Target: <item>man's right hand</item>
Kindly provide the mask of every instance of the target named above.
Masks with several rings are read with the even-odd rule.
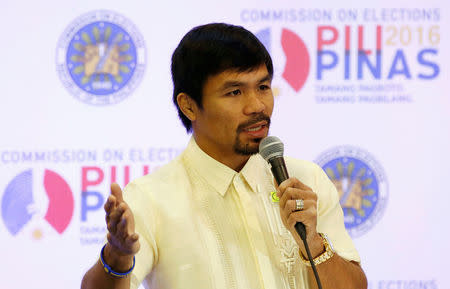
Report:
[[[139,240],[139,236],[135,231],[135,226],[133,213],[127,204],[123,199],[122,191],[118,184],[114,183],[111,186],[111,194],[108,198],[104,206],[106,214],[106,222],[108,231],[107,238],[108,242],[105,248],[104,257],[107,264],[119,272],[128,271],[132,265],[132,260],[135,254],[139,251],[140,245]]]

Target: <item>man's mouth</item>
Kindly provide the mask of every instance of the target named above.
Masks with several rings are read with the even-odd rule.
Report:
[[[252,132],[255,131],[260,130],[263,126],[257,126],[259,127],[251,128],[250,128],[246,130]]]
[[[249,127],[244,129],[244,131],[253,132],[260,130],[265,127],[267,126],[267,122],[260,122],[258,123],[253,125]]]
[[[267,136],[270,124],[270,117],[262,113],[261,113],[252,119],[246,122],[239,125],[237,129],[237,133],[243,133],[247,135],[248,137],[257,139],[261,139]]]
[[[260,139],[265,137],[266,135],[267,137],[268,130],[268,126],[269,128],[268,122],[264,121],[260,121],[260,122],[254,124],[250,126],[243,129],[242,132],[249,136],[249,137],[254,138]]]

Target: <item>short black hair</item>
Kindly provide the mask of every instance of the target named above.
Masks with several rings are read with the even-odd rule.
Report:
[[[226,70],[235,69],[242,72],[254,69],[265,64],[271,78],[273,75],[273,67],[272,60],[267,50],[254,34],[242,27],[223,23],[212,23],[192,28],[182,39],[172,55],[172,61],[171,70],[174,87],[173,94],[173,101],[178,110],[179,116],[188,133],[192,128],[191,121],[186,117],[178,106],[177,101],[177,95],[183,92],[189,95],[196,103],[202,109],[202,93],[203,87],[208,77],[216,75]]]

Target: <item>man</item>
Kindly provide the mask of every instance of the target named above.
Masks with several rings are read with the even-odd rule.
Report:
[[[128,185],[123,195],[116,183],[111,186],[112,193],[105,204],[108,240],[97,263],[83,277],[82,288],[137,288],[142,281],[149,288],[316,288],[311,268],[307,264],[305,247],[294,228],[295,222],[303,222],[306,228],[307,240],[324,288],[362,289],[367,287],[367,281],[359,263],[359,257],[345,229],[337,191],[319,167],[306,161],[287,159],[288,170],[293,177],[276,186],[267,164],[258,153],[259,143],[268,133],[274,101],[271,86],[273,71],[272,61],[267,51],[254,35],[241,27],[224,24],[210,24],[193,28],[182,40],[172,56],[173,98],[184,126],[194,134],[186,149],[178,158],[156,172],[138,179]],[[270,196],[274,190],[279,197],[279,203]]]

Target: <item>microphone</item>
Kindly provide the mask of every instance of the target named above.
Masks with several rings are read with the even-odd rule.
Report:
[[[284,150],[284,145],[278,137],[272,136],[268,136],[262,140],[259,145],[259,152],[262,157],[271,165],[271,170],[274,177],[277,183],[280,184],[289,177],[283,156]],[[296,231],[304,242],[306,241],[306,230],[304,224],[300,222],[296,222],[295,227]]]
[[[259,152],[262,157],[271,165],[271,169],[272,173],[278,184],[289,178],[286,166],[284,160],[283,156],[284,150],[284,146],[280,139],[274,136],[269,136],[260,141],[259,147]],[[298,221],[295,225],[296,232],[298,233],[301,238],[303,242],[317,283],[318,289],[322,289],[322,287],[319,276],[314,263],[306,238],[306,230],[304,224]]]

